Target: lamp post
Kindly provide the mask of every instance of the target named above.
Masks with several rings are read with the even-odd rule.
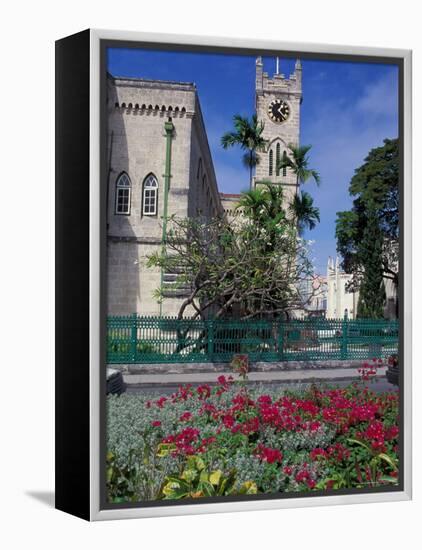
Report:
[[[164,179],[164,190],[163,219],[162,242],[162,252],[164,252],[166,244],[167,236],[168,199],[171,175],[171,151],[174,128],[171,117],[167,120],[164,124],[166,142],[165,166]],[[164,277],[163,268],[161,268],[161,289],[162,291]],[[160,318],[162,315],[162,299],[160,302]]]

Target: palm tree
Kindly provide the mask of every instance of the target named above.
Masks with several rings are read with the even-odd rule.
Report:
[[[280,170],[287,168],[291,169],[296,176],[296,180],[297,186],[306,182],[310,179],[314,179],[315,183],[319,186],[320,182],[320,175],[316,170],[309,168],[309,158],[307,155],[312,146],[310,145],[297,147],[291,144],[288,145],[289,153],[288,155],[285,151],[277,168]]]
[[[246,151],[243,157],[243,162],[249,170],[251,188],[252,186],[252,179],[253,169],[259,162],[258,151],[264,150],[266,144],[266,140],[262,136],[264,128],[264,123],[259,121],[255,113],[250,120],[246,117],[239,115],[234,115],[233,120],[235,131],[225,133],[221,139],[221,144],[224,149],[238,145],[242,150]]]
[[[258,225],[266,229],[270,242],[273,243],[277,234],[285,231],[289,223],[286,213],[282,186],[272,184],[271,182],[263,182],[259,187],[242,193],[236,208],[242,211],[243,216],[253,221],[255,225]],[[274,245],[270,244],[270,248]]]
[[[299,235],[303,235],[305,228],[309,228],[311,230],[315,228],[316,224],[320,222],[320,213],[319,208],[313,206],[313,199],[309,193],[301,191],[294,196],[289,208],[290,212],[296,220]]]
[[[246,217],[251,219],[256,222],[262,219],[263,212],[265,211],[266,205],[266,198],[261,189],[255,188],[256,189],[251,189],[242,193],[241,194],[239,201],[236,207],[236,209],[241,211]]]

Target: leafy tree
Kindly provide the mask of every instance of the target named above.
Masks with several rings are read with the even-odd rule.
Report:
[[[190,318],[202,317],[211,312],[214,318],[235,317],[242,319],[280,316],[289,317],[291,311],[303,307],[299,286],[313,272],[305,242],[298,238],[294,223],[280,223],[270,232],[268,228],[246,217],[238,224],[229,223],[226,219],[214,219],[207,221],[192,218],[182,219],[171,217],[169,221],[166,248],[150,256],[148,262],[149,266],[161,267],[166,273],[176,274],[172,290],[179,288],[187,291],[178,313],[178,318],[183,318],[188,309]],[[166,287],[156,290],[156,296],[160,301],[166,297]]]
[[[376,285],[372,283],[379,277],[379,269],[383,274],[383,279],[391,279],[397,288],[399,276],[398,251],[399,221],[399,194],[398,190],[399,174],[399,143],[397,139],[385,139],[383,146],[371,149],[362,166],[357,168],[349,186],[349,192],[354,198],[352,210],[337,213],[336,227],[337,249],[343,258],[342,266],[347,273],[353,274],[353,281],[351,286],[355,289],[364,288],[365,293],[369,287],[374,293]],[[371,254],[372,260],[368,262],[368,249],[371,237],[367,235],[374,235],[374,246]],[[364,280],[372,280],[371,285]],[[375,222],[379,227],[375,231]],[[376,241],[380,233],[380,242]],[[370,273],[373,268],[376,273]]]
[[[278,166],[279,171],[285,168],[292,170],[296,177],[296,182],[298,186],[307,182],[312,178],[318,186],[320,183],[320,175],[316,170],[309,167],[309,158],[308,154],[312,146],[310,145],[296,147],[292,144],[288,144],[288,153],[284,152],[281,160]]]
[[[224,149],[238,145],[245,153],[243,157],[243,164],[249,169],[250,179],[250,184],[252,187],[252,176],[254,167],[259,163],[259,157],[258,152],[264,150],[266,142],[262,135],[264,128],[264,122],[259,122],[256,113],[252,116],[251,120],[238,114],[233,117],[234,131],[227,132],[222,136],[221,143]]]
[[[382,318],[384,313],[385,293],[385,289],[383,281],[384,276],[382,263],[379,261],[382,254],[384,237],[380,227],[377,213],[372,209],[367,215],[367,221],[360,246],[360,262],[361,260],[364,275],[360,286],[357,316],[361,318]]]
[[[367,156],[363,165],[357,169],[350,183],[349,191],[352,196],[358,197],[365,207],[376,210],[383,233],[391,239],[398,239],[399,223],[399,144],[398,139],[385,139],[383,146],[372,149]]]

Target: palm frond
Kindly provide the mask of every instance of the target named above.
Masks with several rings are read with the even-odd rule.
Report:
[[[316,224],[320,222],[320,212],[318,208],[314,206],[313,199],[309,193],[303,191],[294,196],[289,208],[290,213],[296,220],[299,232],[299,234],[303,234],[304,230],[307,228],[311,230],[315,228]]]

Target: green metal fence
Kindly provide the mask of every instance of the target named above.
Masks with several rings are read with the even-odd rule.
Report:
[[[378,320],[360,320],[312,318],[300,320],[282,321],[250,320],[246,321],[224,320],[196,320],[161,317],[142,317],[134,315],[122,317],[109,317],[107,321],[107,363],[168,363],[191,362],[230,362],[234,354],[247,353],[251,361],[270,361],[342,360],[384,358],[393,353],[397,353],[399,328],[398,321]]]

